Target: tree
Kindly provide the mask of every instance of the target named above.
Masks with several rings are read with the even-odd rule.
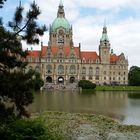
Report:
[[[23,16],[23,12],[24,8],[20,4],[16,9],[14,16],[13,21],[9,22],[9,26],[12,30],[7,30],[1,22],[0,27],[0,84],[0,97],[2,98],[0,101],[1,104],[5,104],[9,101],[13,103],[16,107],[16,111],[18,112],[18,116],[20,117],[23,115],[27,115],[25,108],[25,106],[26,106],[33,102],[32,86],[30,88],[31,82],[32,84],[34,72],[30,72],[25,73],[24,70],[27,66],[27,62],[25,62],[25,59],[28,54],[27,50],[23,51],[21,41],[22,40],[26,41],[29,44],[38,44],[39,42],[39,36],[43,34],[45,30],[46,32],[46,28],[45,26],[39,27],[37,21],[37,19],[40,14],[41,13],[39,7],[35,4],[37,3],[33,2],[30,7],[30,9],[26,14],[25,19]],[[0,5],[3,5],[4,0],[0,0]]]
[[[95,89],[96,88],[96,84],[93,83],[87,80],[81,80],[78,82],[78,86],[82,88],[83,89]]]
[[[140,67],[136,66],[132,66],[129,71],[128,77],[129,85],[134,86],[140,86]]]
[[[0,7],[1,9],[3,5],[6,0],[0,0]]]

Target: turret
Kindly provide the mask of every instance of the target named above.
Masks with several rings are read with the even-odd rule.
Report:
[[[65,17],[64,7],[62,1],[63,0],[60,0],[59,6],[57,14],[57,17]]]
[[[57,16],[50,27],[51,27],[49,33],[50,31],[49,37],[50,35],[49,39],[49,43],[50,41],[51,46],[71,46],[72,48],[73,44],[72,33],[72,28],[69,23],[67,19],[65,17],[64,7],[62,1],[63,0],[60,0],[60,2],[58,8]]]
[[[102,36],[100,40],[99,50],[99,54],[101,61],[101,63],[105,64],[109,64],[110,62],[110,44],[109,39],[107,33],[107,28],[105,25],[103,28]]]

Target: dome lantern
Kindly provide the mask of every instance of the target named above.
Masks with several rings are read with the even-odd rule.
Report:
[[[60,1],[57,14],[57,18],[53,21],[52,26],[52,30],[54,33],[57,29],[62,27],[63,28],[67,31],[68,31],[72,28],[71,27],[68,21],[65,17],[64,7],[62,1],[63,0],[60,0]]]

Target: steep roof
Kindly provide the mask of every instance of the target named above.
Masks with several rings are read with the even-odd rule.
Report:
[[[56,56],[57,55],[59,51],[59,47],[55,46],[53,46],[52,48],[51,46],[51,51],[54,56]],[[70,54],[71,48],[67,46],[64,46],[63,48],[65,56],[68,56]],[[48,48],[47,46],[43,46],[41,51],[41,55],[42,57],[46,55]],[[77,57],[80,57],[80,48],[78,47],[74,47],[74,51]]]
[[[41,51],[33,50],[35,51],[28,51],[27,59],[28,58],[30,57],[31,59],[32,57],[32,61],[35,62],[36,58],[39,58],[41,53]]]
[[[115,63],[119,60],[119,56],[118,56],[115,54],[111,54],[110,57],[110,63]]]
[[[85,51],[81,52],[81,58],[87,59],[91,59],[95,60],[99,57],[98,56],[96,52],[83,52]]]
[[[79,47],[74,47],[74,51],[77,57],[80,57],[78,58],[84,59],[88,62],[89,60],[93,60],[95,62],[98,57],[99,59],[99,57],[96,52],[85,51],[81,51]],[[28,52],[28,54],[27,58],[31,57],[33,62],[35,62],[35,59],[40,57],[44,57],[46,55],[48,48],[48,46],[43,46],[41,49],[41,51],[37,50],[31,51]],[[115,54],[110,54],[110,63],[113,64],[114,64],[119,60],[120,56],[118,56]],[[51,51],[54,56],[56,56],[57,55],[59,51],[59,47],[53,46],[52,48],[51,46]],[[64,51],[64,53],[66,57],[70,55],[71,48],[67,46],[66,45],[63,49]]]

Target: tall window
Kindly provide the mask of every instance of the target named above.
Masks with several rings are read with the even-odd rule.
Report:
[[[58,74],[64,74],[64,66],[63,65],[59,65],[58,68]]]
[[[71,65],[70,68],[70,74],[75,74],[76,72],[76,70],[75,65]]]
[[[63,58],[63,54],[61,53],[59,53],[59,58]]]
[[[96,67],[96,75],[99,75],[99,71],[100,71],[99,67]]]
[[[84,77],[83,75],[82,80],[86,80],[85,75]]]
[[[89,69],[89,75],[93,75],[93,68],[91,66]]]
[[[52,73],[52,66],[51,65],[47,65],[46,67],[47,71],[48,74]]]
[[[48,52],[47,54],[47,58],[50,58],[51,57],[51,53]]]
[[[82,74],[86,74],[86,68],[84,66],[82,69]]]

